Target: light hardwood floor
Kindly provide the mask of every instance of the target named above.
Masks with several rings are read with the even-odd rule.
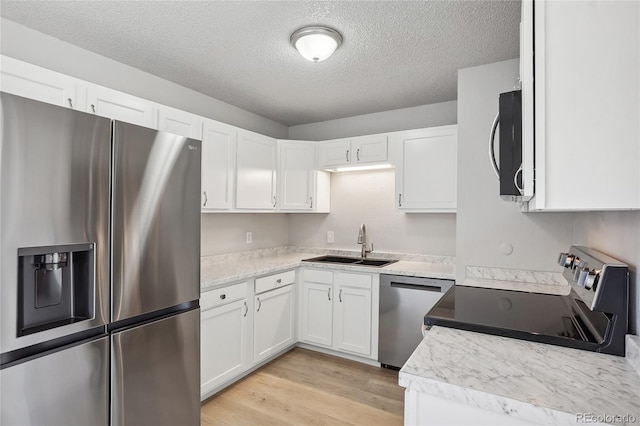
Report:
[[[295,348],[233,385],[202,403],[201,410],[201,425],[385,425],[402,425],[404,389],[397,385],[398,375],[396,371],[379,368],[301,348]]]

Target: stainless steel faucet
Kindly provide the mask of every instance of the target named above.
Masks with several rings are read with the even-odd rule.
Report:
[[[371,251],[366,248],[367,241],[366,234],[366,229],[364,224],[361,224],[360,227],[358,235],[357,242],[359,244],[361,244],[361,258],[365,259],[367,254],[373,252],[373,242],[371,245]]]

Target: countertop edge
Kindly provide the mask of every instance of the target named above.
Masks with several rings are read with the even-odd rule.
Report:
[[[514,417],[538,424],[576,425],[576,415],[549,408],[544,407],[502,396],[418,376],[400,370],[398,384],[410,391],[417,391],[435,397],[489,411]]]

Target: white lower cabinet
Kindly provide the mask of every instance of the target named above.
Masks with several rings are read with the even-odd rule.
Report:
[[[300,314],[300,340],[307,343],[323,346],[337,351],[349,353],[371,358],[376,356],[373,350],[372,331],[374,325],[372,316],[373,308],[373,278],[371,274],[366,274],[325,271],[306,269],[303,273],[301,309]]]
[[[250,367],[248,346],[250,342],[250,311],[247,301],[247,282],[238,284],[204,293],[201,300],[201,399],[207,398],[221,385],[237,376]]]
[[[279,288],[255,295],[254,303],[253,358],[254,363],[260,362],[295,343],[294,311],[295,307],[293,298],[294,288],[293,283]]]

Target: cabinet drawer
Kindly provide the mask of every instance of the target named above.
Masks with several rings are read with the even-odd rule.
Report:
[[[247,294],[247,282],[244,282],[204,292],[201,296],[200,302],[202,311],[229,303],[241,299],[246,298]]]
[[[295,281],[295,270],[285,272],[264,277],[256,279],[255,282],[255,293],[261,293],[265,291],[280,287],[291,284]]]
[[[336,272],[335,277],[334,284],[344,287],[348,287],[366,289],[372,289],[372,276],[368,274],[356,274],[350,273]]]
[[[305,269],[303,273],[304,275],[304,282],[310,282],[326,284],[333,284],[333,271],[325,271]]]

